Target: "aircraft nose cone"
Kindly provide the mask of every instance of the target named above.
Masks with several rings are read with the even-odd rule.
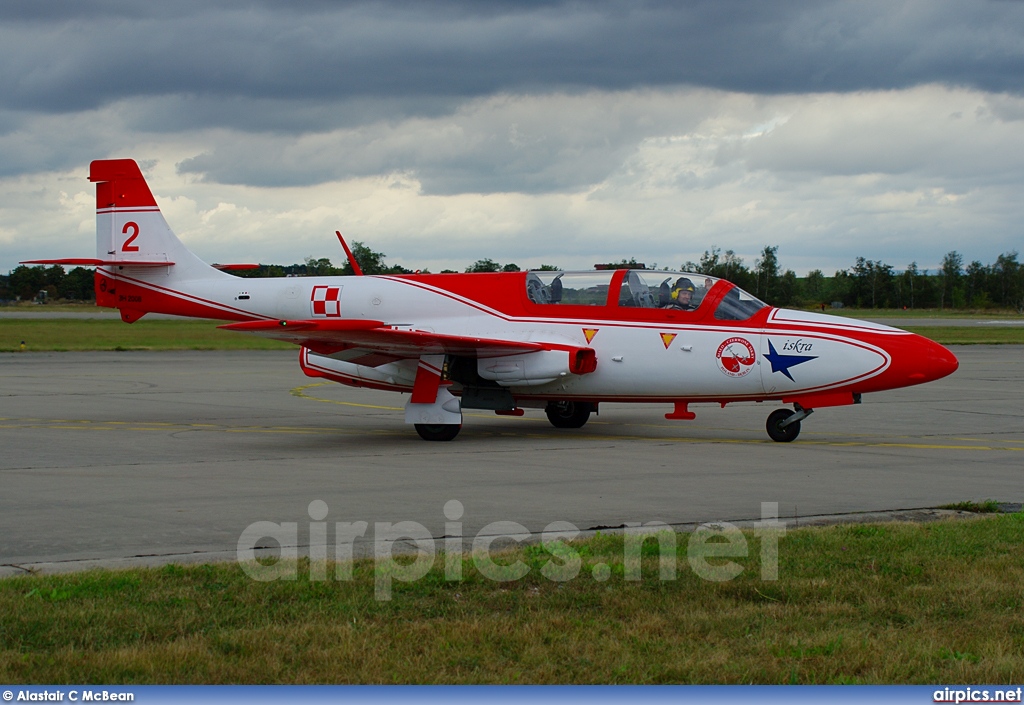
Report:
[[[942,378],[951,374],[958,369],[959,364],[958,360],[951,351],[939,344],[933,342],[929,358],[929,379],[934,380]]]
[[[893,381],[904,380],[900,386],[921,384],[940,379],[953,373],[960,366],[957,358],[945,347],[923,336],[914,335],[906,338],[901,346],[891,348]]]

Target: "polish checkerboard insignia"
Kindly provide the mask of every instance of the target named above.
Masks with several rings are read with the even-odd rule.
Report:
[[[315,286],[312,291],[311,298],[311,303],[312,315],[315,317],[340,317],[340,294],[343,287],[337,286]]]

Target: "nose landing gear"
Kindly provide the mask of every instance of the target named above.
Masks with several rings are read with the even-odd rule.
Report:
[[[798,404],[794,404],[795,410],[781,409],[774,411],[768,416],[766,427],[767,433],[772,440],[778,442],[790,442],[796,439],[800,432],[801,426],[800,422],[812,413],[814,409],[806,409]]]

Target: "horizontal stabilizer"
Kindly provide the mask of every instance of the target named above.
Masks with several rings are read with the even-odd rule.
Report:
[[[105,260],[85,258],[64,258],[60,259],[52,259],[23,261],[18,264],[33,265],[58,265],[81,266],[119,266],[146,267],[171,266],[175,262],[163,261],[144,261],[122,260]]]

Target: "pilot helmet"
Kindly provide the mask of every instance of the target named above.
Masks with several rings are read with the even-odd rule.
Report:
[[[672,300],[678,300],[679,294],[682,291],[694,292],[695,288],[692,282],[688,278],[682,277],[676,281],[671,293]]]

